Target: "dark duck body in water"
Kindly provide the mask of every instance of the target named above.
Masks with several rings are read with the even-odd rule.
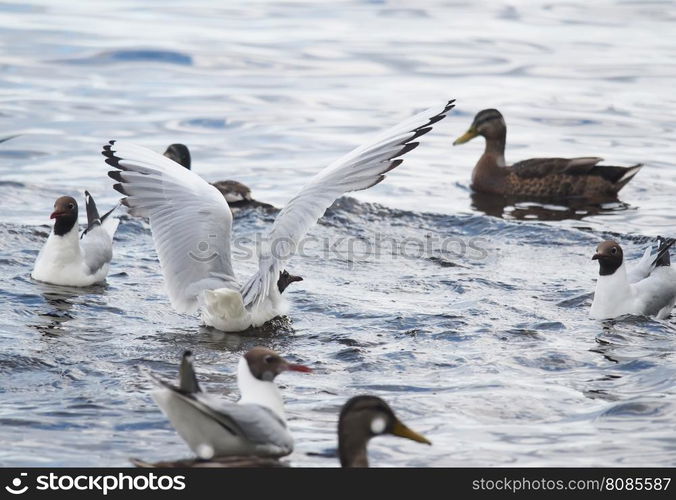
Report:
[[[471,126],[465,134],[455,140],[454,145],[462,144],[480,135],[486,140],[485,150],[473,170],[471,187],[474,191],[498,195],[560,200],[569,198],[612,199],[635,175],[642,167],[642,163],[629,167],[613,166],[598,166],[602,159],[598,157],[562,158],[536,158],[520,161],[508,167],[505,162],[506,128],[504,118],[497,109],[484,109],[476,115]]]
[[[250,188],[241,182],[233,180],[225,180],[210,183],[219,190],[226,200],[231,208],[236,209],[247,207],[256,208],[261,208],[265,210],[275,210],[274,206],[253,199]],[[183,144],[177,143],[169,145],[163,154],[177,163],[189,170],[191,169],[191,156],[188,147]]]

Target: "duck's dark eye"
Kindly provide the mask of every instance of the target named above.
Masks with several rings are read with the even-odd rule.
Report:
[[[613,247],[611,250],[611,254],[614,255],[618,254],[617,253],[617,247]]]
[[[264,357],[264,361],[266,364],[270,364],[273,363],[274,359],[274,356],[269,356],[271,355]]]
[[[67,208],[70,210],[74,209],[74,205],[71,203],[67,205]]]

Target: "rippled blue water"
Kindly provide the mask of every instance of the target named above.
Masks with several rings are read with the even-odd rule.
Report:
[[[293,465],[334,466],[335,430],[338,407],[351,395],[367,392],[382,395],[409,425],[434,441],[430,448],[392,438],[375,439],[370,446],[373,465],[427,466],[554,465],[676,466],[675,321],[637,318],[603,324],[586,318],[597,267],[589,260],[597,241],[613,235],[631,257],[638,256],[651,236],[674,233],[673,194],[676,189],[676,129],[674,1],[529,2],[363,1],[321,3],[260,1],[219,5],[215,2],[45,1],[0,4],[0,136],[22,134],[0,145],[0,375],[0,465],[125,465],[130,456],[151,460],[180,458],[191,454],[149,397],[150,384],[136,370],[142,365],[171,378],[183,349],[195,350],[199,373],[208,389],[236,396],[234,369],[238,356],[252,345],[265,344],[315,368],[315,373],[280,377],[296,449],[289,459]],[[195,170],[209,180],[235,178],[251,185],[257,198],[281,206],[313,172],[366,139],[369,134],[453,96],[458,108],[379,186],[338,203],[311,233],[316,241],[291,266],[306,279],[288,291],[293,304],[288,318],[246,335],[225,334],[199,327],[196,317],[174,314],[166,298],[148,226],[143,221],[123,219],[116,241],[116,255],[107,284],[82,291],[33,283],[28,274],[49,229],[48,216],[55,197],[90,190],[103,210],[117,201],[99,151],[107,139],[124,138],[161,151],[172,141],[191,146]],[[612,164],[646,163],[646,167],[621,193],[622,204],[574,209],[524,205],[489,210],[469,194],[469,174],[483,146],[478,140],[453,149],[450,142],[466,129],[476,111],[488,107],[500,108],[509,124],[507,161],[546,155],[603,156]],[[381,237],[380,253],[322,256],[322,241],[353,237],[371,241]],[[254,210],[238,213],[234,232],[243,239],[269,227],[275,215]],[[406,257],[392,250],[392,241],[411,244]],[[248,261],[239,263],[241,276],[255,267]],[[421,251],[413,241],[429,241]]]

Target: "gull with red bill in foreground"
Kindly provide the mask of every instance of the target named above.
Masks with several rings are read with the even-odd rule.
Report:
[[[105,280],[112,257],[113,236],[120,220],[110,216],[117,206],[100,217],[93,197],[85,190],[85,196],[88,225],[81,235],[79,234],[78,219],[78,205],[75,199],[69,196],[63,196],[57,199],[54,205],[54,210],[50,217],[56,221],[45,244],[38,255],[31,276],[35,280],[52,284],[66,286],[85,287]]]
[[[349,192],[367,189],[381,182],[387,173],[404,162],[401,157],[418,146],[417,139],[430,131],[454,106],[452,100],[443,106],[423,112],[382,133],[371,142],[342,157],[315,175],[279,213],[259,253],[258,270],[243,283],[236,278],[231,259],[232,212],[220,191],[199,176],[163,155],[130,143],[112,141],[102,149],[107,163],[116,169],[107,174],[118,182],[112,187],[125,196],[122,202],[133,216],[148,217],[170,301],[177,311],[187,313],[200,312],[203,323],[223,331],[240,331],[259,326],[276,317],[286,313],[288,306],[281,294],[284,283],[280,282],[285,263],[295,252],[301,239],[338,197]]]
[[[184,353],[179,372],[179,385],[175,386],[152,376],[159,387],[151,394],[179,434],[202,461],[218,457],[253,457],[276,458],[290,454],[293,449],[293,440],[287,428],[281,393],[274,382],[277,375],[286,371],[311,372],[311,368],[289,362],[270,349],[256,346],[241,357],[237,369],[237,380],[241,395],[239,402],[226,401],[207,394],[200,389],[192,363],[192,355],[189,350]]]

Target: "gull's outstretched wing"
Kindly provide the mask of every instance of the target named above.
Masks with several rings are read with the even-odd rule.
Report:
[[[184,168],[168,158],[145,148],[124,142],[112,141],[102,149],[107,163],[117,169],[109,172],[109,176],[119,182],[113,187],[125,196],[122,200],[131,215],[148,217],[169,297],[174,308],[180,312],[195,312],[198,308],[197,296],[202,290],[218,288],[228,285],[232,288],[235,280],[230,258],[230,240],[232,217],[228,204],[218,190],[191,171]]]
[[[402,163],[402,156],[419,145],[415,140],[430,131],[435,123],[443,119],[453,107],[454,99],[440,109],[431,109],[418,114],[398,125],[380,134],[370,143],[360,147],[329,165],[310,180],[296,196],[290,200],[277,217],[267,239],[268,246],[261,250],[258,270],[241,289],[244,304],[249,308],[261,303],[277,285],[280,270],[284,260],[290,257],[295,251],[300,240],[337,198],[348,192],[367,189],[382,181],[386,173]]]

